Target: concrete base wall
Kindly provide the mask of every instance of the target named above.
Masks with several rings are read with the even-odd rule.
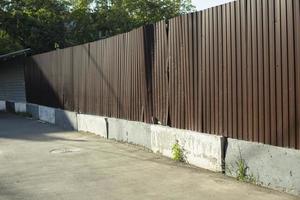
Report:
[[[186,160],[189,163],[196,166],[214,171],[221,172],[222,170],[222,137],[177,129],[173,128],[147,124],[143,123],[117,119],[108,118],[108,127],[109,139],[114,139],[120,141],[136,144],[146,147],[156,153],[160,153],[168,157],[172,158],[172,146],[178,141],[181,147],[183,148]]]
[[[27,103],[26,106],[26,112],[31,114],[34,119],[39,119],[39,106],[34,104],[31,104]]]
[[[230,176],[237,177],[238,166],[237,162],[240,160],[243,160],[247,168],[247,175],[253,179],[256,183],[270,188],[287,192],[296,195],[300,195],[300,150],[295,150],[267,145],[244,141],[232,139],[228,139],[228,143],[225,160],[226,166],[226,174]]]
[[[106,119],[104,117],[96,116],[91,115],[77,114],[78,126],[78,130],[81,131],[86,132],[93,133],[102,137],[108,138],[107,137]]]
[[[296,195],[300,195],[300,151],[284,148],[233,139],[227,139],[227,143],[224,138],[219,136],[178,129],[162,126],[111,118],[90,115],[78,114],[75,113],[33,104],[26,104],[26,111],[34,116],[33,117],[62,127],[68,129],[94,133],[103,137],[116,140],[140,145],[152,150],[155,153],[160,153],[168,157],[172,157],[172,147],[177,141],[183,150],[186,161],[191,164],[199,167],[218,172],[224,170],[222,167],[225,162],[225,172],[228,176],[237,177],[238,167],[238,162],[243,161],[247,170],[246,176],[256,183],[270,188],[287,192]],[[0,101],[0,110],[24,111],[24,105],[16,103]],[[226,149],[224,147],[226,142]]]
[[[149,124],[124,120],[112,118],[108,118],[108,130],[109,136],[107,138],[130,143],[143,146],[149,149],[151,149],[151,125]]]
[[[172,157],[172,147],[177,141],[182,148],[184,152],[184,156],[187,162],[195,166],[196,166],[218,172],[222,172],[222,156],[223,138],[219,136],[206,134],[190,131],[183,130],[167,127],[152,125],[151,130],[152,134],[151,141],[152,150],[155,152],[159,152],[168,157]]]
[[[42,121],[49,122],[47,123],[55,124],[55,109],[53,108],[48,107],[44,106],[39,106],[39,119]]]
[[[0,101],[0,111],[6,111],[6,102],[4,101]]]
[[[26,107],[26,103],[15,103],[15,112],[18,113],[25,113],[27,111]]]
[[[55,112],[55,124],[58,126],[63,128],[67,130],[78,130],[77,117],[77,113],[68,111],[65,111],[60,109],[56,109]]]
[[[8,101],[6,101],[6,111],[9,112],[14,113],[15,111],[15,106],[14,102]]]

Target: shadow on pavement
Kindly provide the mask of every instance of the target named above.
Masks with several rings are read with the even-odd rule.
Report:
[[[4,112],[0,112],[0,138],[14,139],[19,140],[44,141],[62,140],[69,141],[77,141],[75,142],[86,141],[84,140],[76,140],[68,139],[64,137],[59,137],[60,133],[65,133],[66,131],[61,128],[45,123],[35,120],[27,118]]]

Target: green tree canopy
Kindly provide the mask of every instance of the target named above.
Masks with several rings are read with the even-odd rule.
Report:
[[[109,36],[128,31],[134,28],[147,24],[171,18],[180,14],[186,13],[193,10],[191,0],[99,0],[2,0],[0,3],[0,54],[6,53],[24,48],[31,48],[34,53],[38,53],[53,50],[57,44],[61,47],[71,46],[96,40],[104,36]]]

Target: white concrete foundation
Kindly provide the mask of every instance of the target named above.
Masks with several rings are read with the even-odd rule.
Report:
[[[149,124],[144,123],[125,120],[112,118],[108,118],[108,138],[110,139],[114,139],[118,141],[121,141],[130,143],[146,147],[151,150],[151,125]]]
[[[25,113],[27,111],[26,108],[26,103],[15,103],[15,112],[18,113]]]
[[[27,104],[27,110],[31,113],[37,113],[40,120],[61,126],[70,129],[93,133],[103,137],[119,141],[131,143],[143,146],[151,150],[155,153],[160,153],[168,157],[172,158],[172,148],[177,140],[184,153],[184,158],[189,164],[213,171],[220,172],[224,170],[224,162],[225,164],[225,173],[230,176],[237,177],[238,163],[240,160],[244,160],[247,171],[247,176],[251,176],[251,180],[255,180],[256,183],[270,188],[287,192],[296,195],[300,195],[300,151],[239,140],[229,139],[225,143],[225,138],[221,136],[206,134],[163,126],[112,118],[107,118],[99,116],[87,115],[31,104]],[[24,105],[17,103],[11,107],[15,107],[16,112],[24,112]],[[0,101],[0,110],[5,110],[6,106],[5,101]]]
[[[78,130],[78,126],[77,113],[69,111],[62,110],[60,109],[56,109],[55,112],[55,124],[58,126],[63,128],[67,130]]]
[[[226,175],[236,177],[238,168],[237,162],[242,159],[245,163],[247,168],[247,176],[252,177],[253,181],[258,184],[274,189],[284,191],[296,195],[300,195],[300,151],[268,145],[232,139],[228,139],[228,143],[225,160],[226,166]]]
[[[44,106],[39,106],[39,119],[42,121],[49,122],[47,123],[55,124],[55,109],[53,108],[48,107]]]
[[[168,157],[172,157],[172,147],[177,141],[182,148],[184,152],[185,158],[188,163],[202,168],[218,172],[222,172],[222,151],[223,141],[222,137],[214,135],[205,134],[196,132],[183,130],[167,127],[155,125],[151,125],[151,148],[154,152],[158,152]]]
[[[0,111],[6,111],[6,102],[4,101],[0,101]]]
[[[156,125],[152,125],[144,123],[111,118],[108,119],[109,132],[108,130],[109,139],[114,139],[120,141],[131,143],[144,146],[156,153],[160,153],[168,157],[172,158],[172,147],[176,142],[177,139],[184,150],[186,161],[191,164],[196,166],[218,172],[222,171],[222,137],[213,135],[205,134]]]
[[[96,116],[91,115],[77,114],[78,126],[78,130],[81,131],[86,132],[93,133],[102,137],[108,138],[107,137],[106,122],[104,117]]]
[[[39,106],[35,104],[33,104],[27,103],[26,106],[26,112],[30,114],[31,114],[34,119],[39,119]]]

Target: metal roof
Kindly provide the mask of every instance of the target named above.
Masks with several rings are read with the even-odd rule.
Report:
[[[24,55],[26,56],[31,50],[32,49],[29,48],[25,49],[17,51],[2,55],[0,55],[0,61],[4,61],[12,58],[16,58],[15,57]]]

